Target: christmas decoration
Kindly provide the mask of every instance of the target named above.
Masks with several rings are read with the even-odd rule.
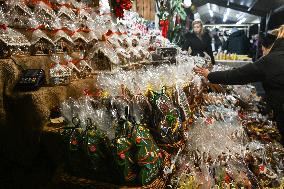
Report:
[[[123,18],[124,16],[124,10],[130,10],[132,7],[132,1],[130,0],[111,0],[110,3],[110,5],[115,16],[119,18]]]
[[[60,58],[58,56],[54,55],[51,56],[51,61],[53,62],[50,69],[50,83],[53,85],[62,85],[60,84],[66,85],[70,83],[70,78],[71,74],[70,69],[66,68],[68,67],[64,65],[60,65]]]
[[[130,122],[122,120],[121,120],[116,131],[117,139],[114,140],[113,145],[113,149],[116,165],[117,166],[122,178],[125,182],[131,182],[135,180],[137,175],[135,172],[135,165],[134,157],[132,152],[133,148],[133,144],[131,140],[130,141],[131,131],[133,126]]]
[[[151,135],[149,129],[146,129],[145,126],[141,125],[137,125],[133,132],[132,139],[136,145],[138,149],[137,155],[136,156],[138,164],[139,165],[141,169],[139,172],[138,178],[142,185],[146,185],[150,183],[153,179],[157,178],[161,170],[163,163],[163,155],[161,151],[159,149]]]
[[[164,89],[160,94],[155,92],[150,92],[150,96],[149,96],[151,100],[153,108],[155,108],[153,117],[154,117],[153,121],[153,125],[155,125],[159,134],[159,137],[162,143],[172,144],[179,141],[181,139],[179,134],[181,129],[182,129],[182,123],[181,125],[180,115],[177,109],[175,108],[170,99],[165,93]]]

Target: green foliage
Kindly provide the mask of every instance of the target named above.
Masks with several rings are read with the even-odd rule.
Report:
[[[182,20],[185,20],[186,18],[186,13],[183,6],[182,7],[183,0],[175,0],[171,1],[171,10],[172,16],[175,12],[176,13],[180,15]]]

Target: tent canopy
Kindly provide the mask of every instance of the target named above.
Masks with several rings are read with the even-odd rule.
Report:
[[[246,18],[243,23],[253,23],[257,21],[260,17],[264,17],[271,13],[272,15],[284,11],[284,0],[192,0],[193,4],[197,7],[197,10],[200,15],[201,19],[205,22],[210,23],[223,23],[224,16],[226,13],[227,9],[229,9],[229,13],[227,15],[227,19],[224,23],[236,23],[242,19]],[[213,13],[213,18],[209,11],[209,10],[209,6]]]

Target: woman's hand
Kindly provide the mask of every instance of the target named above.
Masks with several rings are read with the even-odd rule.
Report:
[[[208,75],[210,72],[208,69],[199,67],[196,67],[195,69],[194,67],[194,71],[198,74],[204,76],[207,80]]]

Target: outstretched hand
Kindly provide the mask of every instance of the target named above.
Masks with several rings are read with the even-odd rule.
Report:
[[[195,67],[194,70],[197,74],[204,76],[206,79],[208,76],[208,75],[210,72],[208,69],[199,67]]]

